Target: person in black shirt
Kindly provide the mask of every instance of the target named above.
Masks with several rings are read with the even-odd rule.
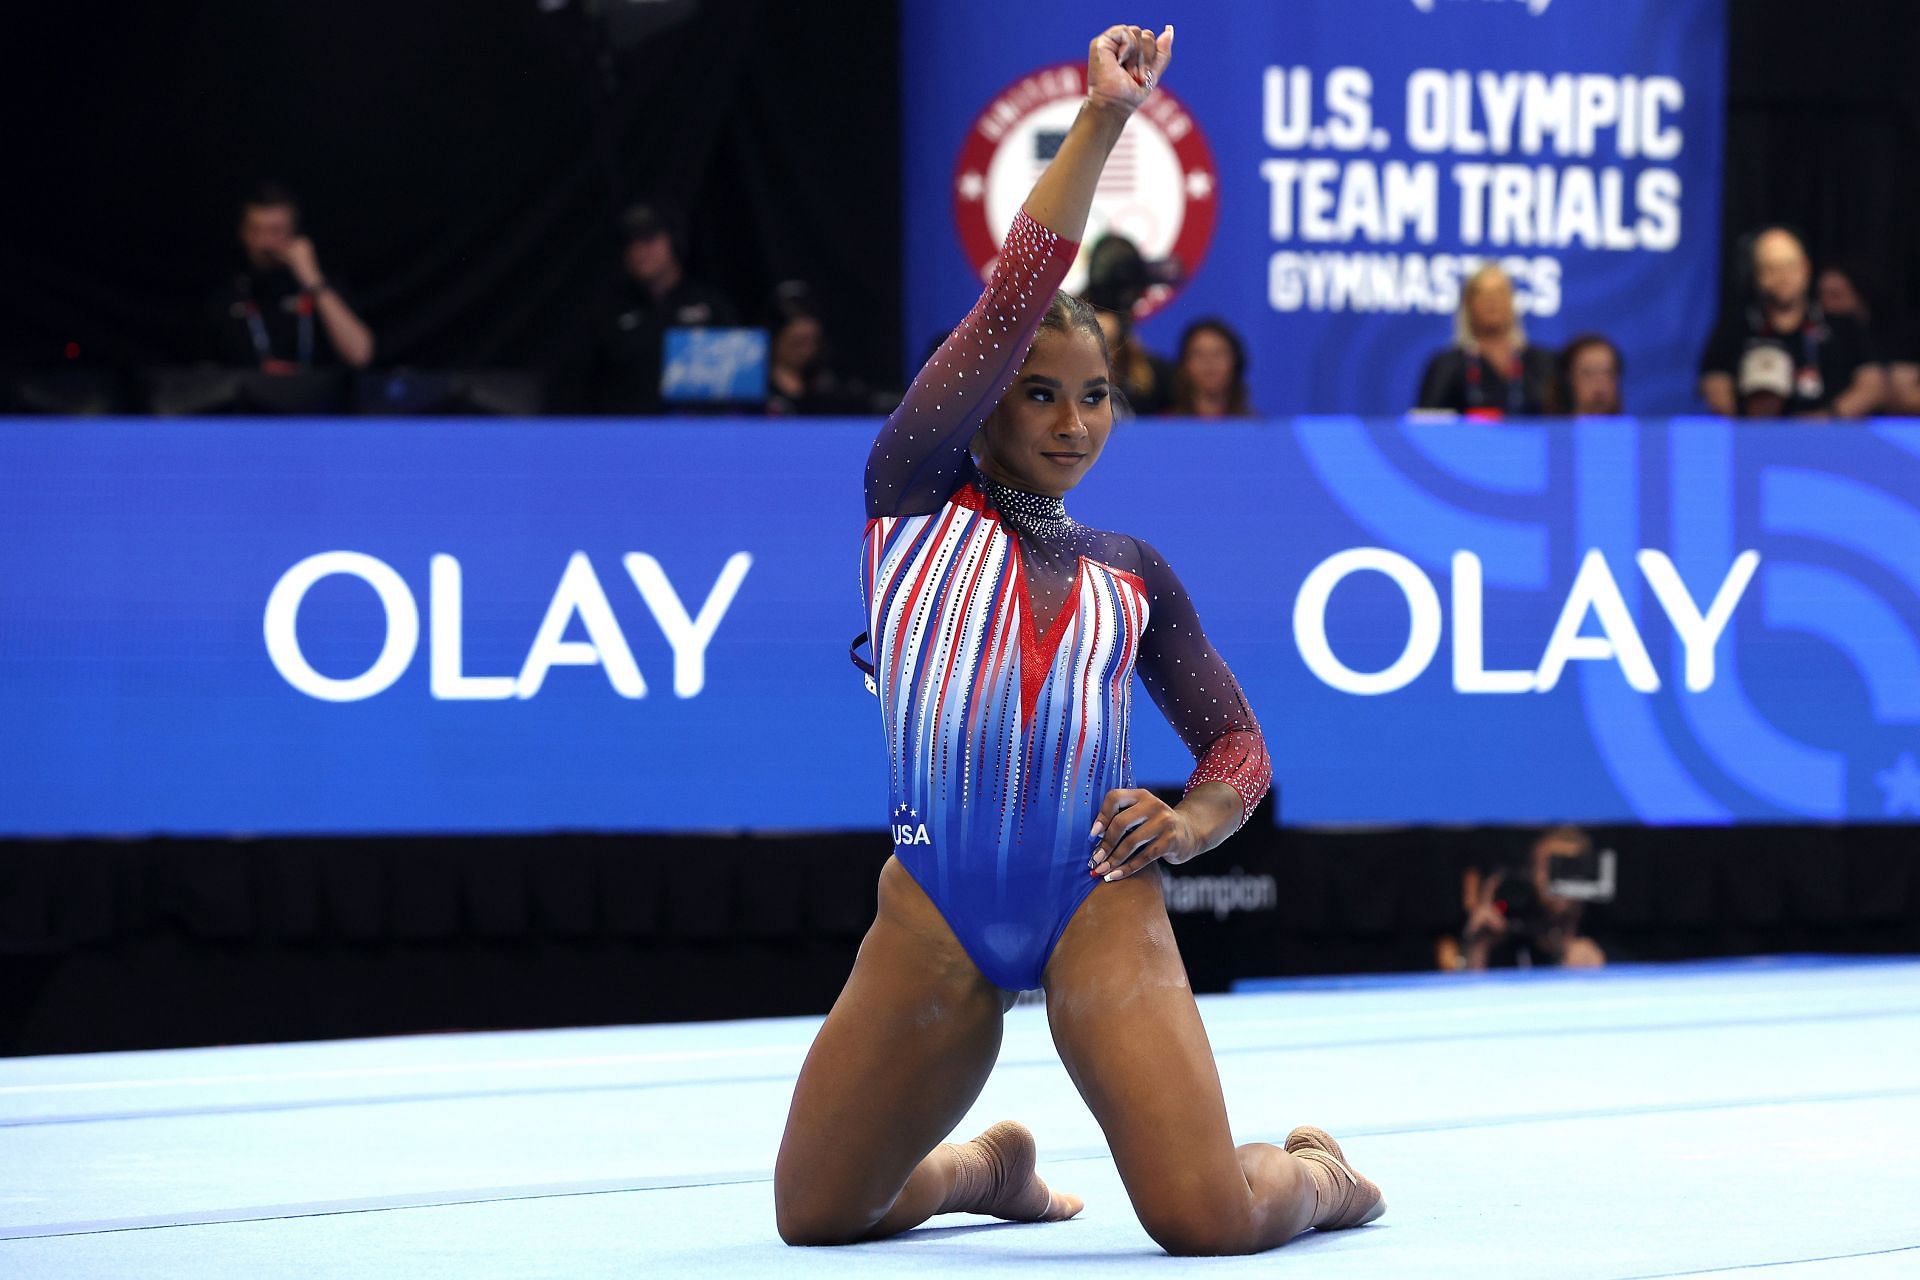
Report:
[[[1147,349],[1136,333],[1134,321],[1137,306],[1155,284],[1165,284],[1177,279],[1177,263],[1149,263],[1131,238],[1108,231],[1092,244],[1087,254],[1089,271],[1082,298],[1096,310],[1107,345],[1112,376],[1129,412],[1142,416],[1165,413],[1171,405],[1173,370],[1171,363]]]
[[[771,416],[853,415],[873,410],[871,393],[858,379],[842,376],[834,367],[832,348],[811,288],[799,280],[789,280],[776,287],[769,324],[767,413]]]
[[[597,344],[599,407],[604,413],[653,414],[661,412],[662,351],[667,329],[676,327],[733,326],[738,314],[729,300],[713,287],[686,274],[681,261],[681,249],[671,215],[660,207],[641,203],[626,210],[620,221],[624,239],[623,270],[610,311]]]
[[[1876,411],[1885,397],[1886,380],[1865,331],[1853,317],[1826,314],[1810,295],[1812,274],[1807,254],[1799,239],[1783,228],[1769,228],[1753,238],[1751,266],[1753,285],[1751,301],[1717,325],[1701,360],[1700,394],[1712,411],[1720,415],[1860,418]],[[1793,366],[1791,394],[1749,396],[1740,384],[1744,371],[1768,372],[1748,357],[1762,346],[1781,350]],[[1773,413],[1757,411],[1763,402]]]
[[[1475,272],[1463,285],[1453,345],[1433,356],[1423,373],[1416,408],[1450,410],[1471,418],[1489,420],[1554,412],[1556,364],[1552,351],[1531,346],[1517,314],[1511,280],[1499,266],[1489,263]]]
[[[1894,336],[1887,349],[1888,388],[1884,412],[1892,416],[1920,417],[1920,324],[1910,321],[1895,328]]]
[[[1172,401],[1173,367],[1169,362],[1147,349],[1135,330],[1130,301],[1123,298],[1100,299],[1090,288],[1084,298],[1094,308],[1107,343],[1111,370],[1118,388],[1125,396],[1128,410],[1138,417],[1166,413]]]
[[[371,362],[375,347],[374,335],[322,272],[312,241],[300,231],[298,203],[286,189],[265,183],[243,199],[238,233],[244,261],[231,286],[215,296],[214,310],[216,322],[215,349],[220,363],[282,374],[335,363],[363,368]]]
[[[1845,316],[1853,318],[1872,336],[1875,328],[1871,309],[1865,293],[1858,282],[1864,278],[1858,268],[1828,263],[1817,275],[1814,287],[1814,297],[1828,317]]]

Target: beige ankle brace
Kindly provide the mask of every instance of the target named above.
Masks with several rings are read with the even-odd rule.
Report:
[[[1311,1157],[1306,1153],[1300,1153],[1301,1161],[1308,1169],[1314,1185],[1315,1205],[1310,1224],[1316,1227],[1329,1220],[1333,1213],[1335,1205],[1340,1202],[1340,1192],[1336,1185],[1334,1173],[1316,1152]]]
[[[938,1213],[961,1212],[984,1214],[1022,1222],[1042,1219],[1049,1214],[1052,1198],[1044,1183],[1034,1173],[1038,1154],[1030,1131],[1015,1122],[1003,1121],[993,1126],[971,1142],[942,1144],[953,1157],[953,1184]]]

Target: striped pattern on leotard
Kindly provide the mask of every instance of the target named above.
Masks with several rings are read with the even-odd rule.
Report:
[[[1017,907],[1037,894],[1054,901],[1084,892],[1090,825],[1108,789],[1132,785],[1128,741],[1132,673],[1149,612],[1146,585],[1134,573],[1081,557],[1075,593],[1044,636],[1033,632],[1018,540],[977,488],[969,484],[931,514],[872,519],[865,540],[864,585],[891,770],[890,793],[897,852],[938,901],[963,896],[1003,928],[1019,928]],[[981,871],[992,867],[992,883],[978,884]]]

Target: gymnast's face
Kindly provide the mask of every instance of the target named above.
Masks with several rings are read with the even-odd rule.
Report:
[[[985,423],[981,433],[981,468],[989,477],[1010,487],[1051,496],[1062,496],[1082,479],[1103,450],[1114,421],[1108,364],[1094,335],[1077,330],[1042,330],[1019,374]]]

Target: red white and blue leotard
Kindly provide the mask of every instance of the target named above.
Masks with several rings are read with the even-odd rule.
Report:
[[[1134,671],[1199,761],[1187,787],[1222,780],[1240,792],[1243,822],[1268,787],[1270,768],[1263,738],[1237,683],[1206,639],[1185,589],[1156,551],[1137,539],[1080,525],[1066,514],[1062,500],[1005,488],[977,471],[968,449],[973,436],[1017,373],[1077,247],[1020,213],[990,282],[975,308],[928,362],[878,436],[867,465],[863,585],[889,756],[895,850],[988,980],[1012,991],[1037,987],[1054,944],[1095,881],[1088,875],[1089,829],[1109,789],[1132,785],[1127,728]]]

